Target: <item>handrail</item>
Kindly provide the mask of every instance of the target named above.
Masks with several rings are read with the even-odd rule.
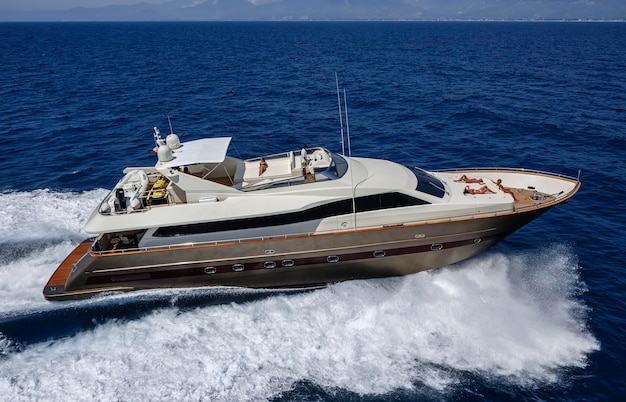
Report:
[[[473,167],[469,168],[454,168],[444,169],[430,170],[430,172],[445,172],[443,173],[452,172],[477,171],[488,171],[517,172],[521,172],[551,176],[572,180],[580,183],[580,177],[581,169],[578,170],[578,177],[575,177],[563,174],[533,169],[521,168],[499,167]]]
[[[267,160],[282,158],[286,157],[290,157],[290,152],[294,152],[292,151],[284,151],[286,152],[282,152],[274,154],[246,159],[245,158],[244,162],[254,162],[258,161],[262,158],[264,158]]]

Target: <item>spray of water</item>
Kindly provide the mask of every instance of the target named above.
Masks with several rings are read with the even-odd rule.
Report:
[[[380,395],[397,390],[431,389],[441,393],[455,386],[465,373],[527,386],[558,381],[560,371],[573,367],[585,367],[587,355],[600,347],[586,326],[587,316],[580,295],[584,292],[575,255],[567,246],[556,244],[544,248],[510,253],[489,252],[466,262],[435,271],[398,278],[347,282],[308,292],[239,298],[243,290],[221,289],[220,302],[202,303],[183,309],[175,301],[183,295],[207,294],[208,290],[149,291],[57,305],[43,301],[41,289],[49,274],[82,234],[79,228],[90,210],[55,208],[56,217],[44,216],[33,206],[31,212],[15,212],[2,220],[25,221],[26,214],[32,214],[34,228],[50,227],[55,243],[0,263],[0,316],[15,317],[26,314],[80,314],[95,305],[110,306],[125,303],[129,305],[154,297],[172,302],[144,309],[141,314],[110,316],[74,333],[23,345],[0,334],[0,394],[11,400],[123,399],[130,395],[139,400],[264,400],[290,390],[297,381],[309,381],[327,389],[343,389],[360,394]],[[93,193],[56,195],[48,193],[44,202],[93,204]],[[48,321],[34,319],[32,331],[47,331],[36,323]],[[22,239],[32,240],[26,230],[15,229]],[[8,242],[7,232],[0,232],[0,241]]]

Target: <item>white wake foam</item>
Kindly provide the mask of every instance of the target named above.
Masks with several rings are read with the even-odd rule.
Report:
[[[136,320],[113,320],[67,339],[32,345],[20,351],[0,333],[0,395],[9,400],[119,400],[131,396],[138,400],[264,400],[288,390],[298,381],[309,380],[328,389],[342,388],[361,394],[382,394],[399,389],[418,389],[423,386],[445,392],[459,382],[465,371],[522,385],[555,382],[563,368],[586,366],[586,356],[600,346],[586,326],[587,316],[579,294],[583,291],[573,251],[559,244],[549,248],[513,254],[490,252],[450,268],[399,278],[348,282],[301,294],[279,295],[246,303],[232,303],[181,311],[174,307],[154,311]],[[104,189],[81,193],[57,193],[45,190],[0,195],[0,243],[42,245],[0,263],[0,315],[55,309],[61,305],[46,302],[41,293],[45,283],[58,264],[86,234],[81,230],[92,209],[105,194]],[[110,298],[133,298],[132,294]]]
[[[88,236],[82,227],[97,204],[106,195],[106,190],[99,189],[80,193],[66,193],[43,190],[0,194],[0,254],[3,258],[0,262],[0,313],[45,304],[42,294],[43,287],[58,265],[80,241]]]
[[[17,242],[27,240],[36,240],[60,238],[80,239],[86,235],[82,228],[92,211],[106,194],[106,190],[99,189],[80,193],[70,193],[56,192],[45,189],[28,192],[15,192],[0,194],[0,243]]]
[[[275,296],[247,303],[235,303],[197,308],[188,312],[168,307],[131,321],[112,321],[67,339],[31,346],[0,360],[0,394],[11,400],[41,399],[50,400],[86,399],[119,400],[131,395],[136,400],[201,400],[224,401],[263,400],[289,390],[296,381],[309,380],[327,389],[341,388],[361,394],[381,394],[400,389],[416,390],[423,386],[444,393],[458,383],[465,371],[484,377],[501,379],[524,386],[557,381],[560,370],[570,367],[585,367],[587,355],[600,346],[586,327],[586,312],[580,301],[581,283],[578,277],[578,267],[571,250],[558,245],[547,249],[511,255],[491,252],[451,268],[399,278],[348,282],[307,293]]]

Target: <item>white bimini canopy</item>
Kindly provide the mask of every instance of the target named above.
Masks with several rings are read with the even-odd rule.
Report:
[[[170,168],[174,167],[190,165],[200,163],[220,163],[224,161],[232,137],[220,137],[216,138],[211,138],[188,141],[181,144],[180,148],[174,150],[172,160],[161,164],[161,166]]]

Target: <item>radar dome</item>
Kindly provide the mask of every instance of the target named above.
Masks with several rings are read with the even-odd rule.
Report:
[[[180,142],[179,138],[176,134],[172,133],[170,133],[166,138],[166,142],[167,146],[173,150],[178,149],[180,146]]]
[[[158,148],[157,152],[158,160],[162,163],[170,161],[173,159],[173,155],[172,150],[169,146],[165,145],[160,145]]]

